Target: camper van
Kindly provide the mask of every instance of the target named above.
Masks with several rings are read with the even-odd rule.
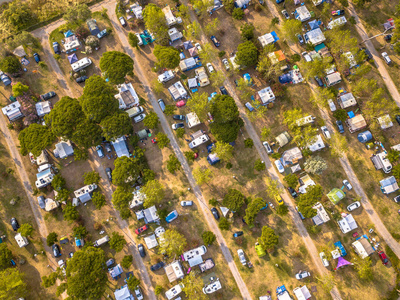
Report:
[[[310,115],[305,117],[304,117],[297,120],[296,122],[297,126],[303,126],[305,125],[314,123],[315,117],[314,117]]]
[[[209,138],[208,135],[204,134],[199,137],[195,139],[191,142],[189,143],[189,147],[192,149],[197,147],[202,144],[207,142],[208,140],[209,142]]]
[[[136,107],[133,107],[125,111],[127,114],[128,112],[128,114],[130,118],[135,117],[141,113],[142,111],[143,113],[143,108],[140,106]]]
[[[75,72],[77,72],[91,65],[92,63],[91,59],[86,57],[72,64],[71,65],[72,70]]]
[[[99,247],[104,244],[108,242],[109,242],[110,239],[108,235],[105,236],[99,239],[94,242],[94,247]]]
[[[174,75],[173,71],[169,70],[167,71],[166,71],[162,74],[158,76],[158,81],[161,83],[165,83],[174,78],[175,77],[175,73]]]

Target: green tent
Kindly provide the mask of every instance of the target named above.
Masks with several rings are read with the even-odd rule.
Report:
[[[327,196],[330,200],[332,203],[336,205],[341,200],[345,197],[345,193],[340,189],[336,188],[333,188],[327,195]]]
[[[266,254],[265,250],[263,249],[261,245],[257,242],[255,245],[255,249],[258,256],[261,257],[265,256]]]

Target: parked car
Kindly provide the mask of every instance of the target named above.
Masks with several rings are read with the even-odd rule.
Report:
[[[38,53],[34,53],[33,55],[34,59],[36,62],[37,63],[39,63],[41,61],[40,57]]]
[[[325,138],[330,139],[331,137],[330,133],[327,127],[326,126],[322,126],[321,129],[322,132],[325,137]]]
[[[85,82],[88,78],[88,76],[82,76],[77,78],[76,77],[76,82],[79,83]]]
[[[298,195],[296,191],[291,187],[288,187],[288,190],[292,197],[294,198],[298,197]]]
[[[352,185],[350,184],[348,180],[343,180],[343,185],[350,191],[352,189]]]
[[[324,252],[320,252],[322,253],[319,253],[319,255],[321,259],[324,266],[327,267],[329,266],[329,261],[328,261]]]
[[[274,161],[276,168],[277,166],[277,168],[279,172],[279,173],[283,173],[284,172],[284,168],[280,160],[276,160]]]
[[[396,115],[395,118],[398,124],[400,125],[400,115]]]
[[[246,102],[248,103],[245,103],[245,107],[251,112],[255,110],[253,106],[252,106],[250,102]]]
[[[146,255],[145,250],[143,244],[138,244],[138,251],[141,257],[145,257]]]
[[[147,114],[142,113],[137,116],[133,118],[134,123],[138,123],[144,120],[144,119],[146,115]]]
[[[40,99],[44,101],[47,100],[48,100],[56,96],[56,93],[52,91],[45,94],[41,95],[40,94]]]
[[[373,59],[373,57],[370,51],[366,48],[361,48],[361,52],[362,51],[365,53],[366,57],[366,59],[367,61]]]
[[[290,16],[286,10],[282,10],[281,12],[283,16],[287,19],[290,19]]]
[[[395,199],[392,199],[395,201],[393,202],[400,203],[400,195],[397,196],[393,198]]]
[[[330,99],[326,102],[328,102],[329,107],[332,112],[336,111],[337,109],[332,99]]]
[[[324,85],[321,79],[317,76],[314,77],[314,78],[318,85],[318,86],[323,87]]]
[[[165,263],[161,261],[159,262],[158,263],[153,265],[150,267],[151,271],[156,271],[160,269],[165,266]]]
[[[384,52],[381,54],[384,60],[388,65],[391,64],[392,61],[391,60],[389,56],[386,52]]]
[[[37,198],[39,207],[42,209],[45,209],[45,197],[43,196],[38,196]]]
[[[4,74],[1,70],[0,72],[0,81],[2,81],[5,86],[7,86],[11,84],[11,79],[8,75]]]
[[[211,211],[213,215],[216,220],[219,220],[220,216],[218,210],[214,207],[210,209],[212,210]]]
[[[303,37],[306,44],[309,42],[309,38],[308,35],[304,34]]]
[[[210,74],[215,72],[215,70],[211,63],[207,63],[206,66],[208,70],[208,71]]]
[[[276,3],[279,4],[285,1],[286,0],[276,0]]]
[[[312,59],[308,52],[304,51],[306,52],[302,52],[302,55],[306,61],[307,62],[311,62],[312,60]]]
[[[226,95],[228,95],[228,93],[225,87],[223,86],[222,86],[218,89],[220,89],[221,94]]]
[[[237,252],[237,253],[239,257],[240,263],[245,266],[247,263],[244,252],[242,249],[238,249]]]
[[[188,206],[192,206],[193,205],[193,201],[181,201],[180,203],[182,207]]]
[[[55,54],[61,54],[60,46],[58,42],[53,42],[52,44],[53,50]]]
[[[177,130],[179,128],[184,128],[184,123],[175,123],[173,124],[172,125],[172,129]]]
[[[54,257],[58,257],[62,255],[61,254],[59,246],[57,244],[53,244],[52,247],[52,249]]]
[[[218,40],[215,36],[212,36],[210,37],[213,43],[216,47],[219,47],[220,46],[220,42]]]
[[[185,121],[186,119],[187,118],[183,115],[173,115],[173,119],[176,120],[180,120]]]
[[[230,70],[230,65],[227,59],[225,57],[223,60],[222,58],[222,62],[224,65],[226,70]]]
[[[303,45],[304,44],[304,40],[301,34],[296,34],[297,37],[300,44],[301,45]]]
[[[163,100],[164,99],[159,99],[158,102],[160,107],[163,112],[165,111],[165,104]]]
[[[393,35],[394,34],[389,34],[384,36],[384,40],[389,43],[390,42],[391,42]]]
[[[105,171],[109,181],[112,182],[112,172],[111,168],[106,168]]]
[[[107,35],[108,35],[107,29],[105,29],[103,30],[97,34],[97,38],[101,39],[102,38],[106,36]]]
[[[144,299],[139,286],[137,286],[137,288],[135,290],[135,294],[138,300],[142,300]]]
[[[339,133],[343,134],[344,133],[344,129],[342,121],[338,120],[337,119],[336,124],[338,128]]]
[[[199,52],[203,51],[202,50],[202,49],[199,43],[197,43],[194,45],[198,51]]]
[[[347,206],[347,210],[350,212],[360,207],[361,205],[359,201],[357,201]]]
[[[310,276],[310,273],[306,271],[301,271],[295,275],[295,278],[298,280],[300,280]]]
[[[383,251],[379,251],[378,254],[381,260],[384,265],[387,265],[389,261],[386,255]]]
[[[301,212],[299,211],[297,205],[296,208],[295,208],[299,215],[301,219],[301,220],[305,220],[305,219]]]
[[[135,232],[138,236],[139,235],[145,231],[149,228],[148,225],[145,225],[141,227],[136,229]]]
[[[122,26],[125,27],[127,26],[126,19],[125,21],[124,17],[120,16],[122,17],[119,17],[119,21]]]
[[[277,201],[278,205],[283,205],[284,203],[284,202],[281,196],[279,194],[274,196],[275,201]]]
[[[11,225],[14,231],[17,231],[20,227],[19,223],[18,222],[14,216],[12,219],[11,217]]]
[[[235,238],[243,235],[243,231],[238,231],[234,233],[233,234],[234,239]]]
[[[103,158],[104,156],[104,154],[103,149],[101,145],[97,145],[99,146],[96,146],[96,151],[99,157],[99,158]]]
[[[262,143],[264,147],[266,150],[267,154],[271,154],[274,153],[274,152],[267,141],[265,141]]]
[[[186,102],[183,100],[179,101],[176,103],[176,105],[178,108],[182,107],[186,105]]]
[[[109,142],[105,142],[104,145],[104,147],[107,153],[111,153],[112,152],[112,148],[110,143]]]

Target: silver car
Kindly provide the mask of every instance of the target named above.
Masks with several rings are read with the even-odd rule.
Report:
[[[297,280],[301,280],[302,279],[310,276],[310,273],[306,271],[301,271],[295,275],[295,277]]]
[[[247,263],[244,252],[242,249],[238,249],[237,251],[239,258],[240,261],[242,265],[246,265]]]
[[[228,61],[226,58],[222,60],[222,62],[224,65],[226,69],[226,70],[230,70],[230,66]]]
[[[263,145],[266,150],[266,151],[268,154],[272,154],[273,152],[273,151],[268,142],[265,141],[264,143],[263,141]]]
[[[347,206],[347,210],[350,212],[360,207],[361,205],[362,204],[358,201],[355,202]]]
[[[146,114],[143,113],[135,117],[133,118],[135,119],[133,119],[135,123],[139,123],[139,122],[143,121],[146,115]]]

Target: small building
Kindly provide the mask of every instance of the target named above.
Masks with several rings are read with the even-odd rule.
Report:
[[[158,244],[155,234],[151,234],[153,235],[148,236],[147,235],[144,239],[146,245],[148,249],[150,249],[154,248],[158,246]]]
[[[337,18],[334,20],[328,23],[328,26],[327,24],[328,29],[333,29],[334,27],[341,26],[345,24],[346,24],[347,20],[346,20],[345,16],[340,16],[342,17]]]
[[[2,111],[3,113],[9,120],[11,122],[15,121],[23,117],[25,117],[24,116],[21,110],[21,106],[19,102],[17,101],[16,101],[2,108]]]
[[[204,67],[202,67],[195,70],[196,77],[201,87],[202,87],[206,86],[210,84],[210,82],[207,75],[206,71]]]
[[[275,96],[270,86],[265,88],[257,92],[256,97],[256,99],[260,100],[263,106],[270,104],[268,103],[274,103],[275,99]]]
[[[300,184],[299,191],[300,193],[305,194],[307,192],[307,188],[310,186],[316,185],[316,184],[311,178],[308,174],[305,175],[298,179]]]
[[[319,28],[315,28],[317,29],[314,29],[305,33],[305,38],[307,42],[308,39],[308,42],[315,46],[320,44],[324,42],[326,39],[321,29]]]
[[[170,42],[172,43],[183,38],[183,34],[174,27],[173,27],[168,30],[168,34],[170,38]]]
[[[285,166],[290,165],[298,163],[299,160],[303,158],[300,148],[296,147],[293,148],[288,150],[287,150],[284,152],[283,153],[280,159],[280,160],[284,167]]]
[[[172,97],[174,101],[177,101],[182,99],[186,99],[188,95],[186,90],[180,80],[169,87],[168,90]]]
[[[336,205],[338,203],[345,197],[345,192],[344,194],[343,190],[337,188],[333,188],[327,195],[331,202]]]
[[[140,6],[137,2],[133,4],[130,7],[131,11],[135,16],[138,19],[143,19],[143,15],[142,14],[143,10],[142,6]]]
[[[291,139],[291,138],[290,134],[286,131],[278,135],[275,139],[279,145],[279,147],[282,147],[289,143],[289,142]]]
[[[367,124],[364,118],[360,113],[352,118],[347,119],[345,122],[349,129],[350,133],[354,133],[355,132],[363,129],[367,127]]]
[[[114,141],[111,141],[111,145],[112,144],[117,155],[117,157],[121,157],[123,156],[130,157],[129,149],[127,145],[126,137],[125,136],[121,136]]]
[[[157,214],[157,210],[155,206],[154,205],[146,209],[141,210],[136,212],[137,219],[139,220],[144,219],[144,220],[146,224],[156,222],[156,223],[160,220],[158,215]]]
[[[67,141],[61,141],[55,145],[55,149],[53,151],[54,156],[57,158],[63,159],[73,155],[74,153],[74,151],[71,143],[68,139]]]
[[[121,275],[123,272],[123,270],[119,263],[118,265],[117,265],[113,267],[108,269],[109,273],[114,280],[116,280],[121,277]]]
[[[366,235],[362,235],[364,236],[358,237],[356,241],[352,243],[352,246],[355,252],[363,259],[364,259],[374,253],[375,251],[368,239]]]
[[[95,184],[89,184],[91,185],[87,185],[75,191],[74,192],[75,197],[83,204],[91,200],[92,199],[92,195],[95,189],[97,189],[97,185]]]
[[[175,76],[174,72],[170,70],[169,70],[167,71],[166,71],[160,75],[158,77],[158,81],[161,83],[165,83],[169,81],[170,80],[172,80]]]
[[[339,72],[333,72],[325,77],[325,80],[328,87],[335,85],[341,82],[342,81],[341,76]]]
[[[273,32],[269,33],[266,34],[259,37],[258,38],[262,46],[263,47],[268,46],[266,45],[271,44],[276,42],[280,39],[279,38],[274,30]]]
[[[348,92],[345,93],[340,95],[337,100],[341,108],[344,109],[353,106],[357,105],[357,102],[355,98],[352,93]]]
[[[89,19],[86,23],[88,27],[91,34],[91,35],[96,36],[100,33],[100,30],[95,20],[93,19]]]
[[[392,124],[391,118],[389,114],[386,114],[386,115],[379,117],[377,120],[380,125],[381,129],[384,130],[393,127],[393,122]]]
[[[54,176],[53,170],[50,164],[45,164],[36,175],[37,179],[35,183],[35,186],[38,188],[42,188],[50,184],[51,184],[52,180],[53,180]]]
[[[115,300],[135,300],[134,296],[131,293],[129,289],[127,284],[126,284],[120,288],[114,291]]]
[[[345,214],[345,215],[342,219],[338,221],[338,224],[342,232],[345,234],[357,228],[358,228],[358,226],[355,220],[351,214]]]
[[[21,233],[17,233],[15,236],[15,239],[17,243],[20,248],[27,246],[29,243],[26,237],[22,236]]]
[[[40,118],[46,115],[47,114],[49,114],[52,108],[51,106],[51,102],[49,101],[43,101],[35,104],[37,114]]]
[[[308,289],[306,285],[305,285],[301,287],[296,287],[293,291],[294,294],[298,300],[304,300],[311,299],[311,295],[309,290]]]
[[[171,283],[179,279],[182,279],[184,276],[184,272],[182,267],[179,261],[176,260],[170,264],[164,267],[167,277],[170,283]]]
[[[294,12],[294,17],[302,22],[304,22],[310,19],[311,18],[311,14],[305,5],[297,8],[296,9]]]
[[[130,207],[131,209],[138,206],[142,205],[146,197],[146,195],[140,191],[140,189],[132,192],[133,196],[133,198],[131,202],[130,203]]]
[[[392,169],[392,165],[388,158],[387,157],[387,153],[383,152],[375,154],[374,153],[371,157],[371,159],[377,171],[382,169],[384,172],[385,173],[390,173]]]
[[[190,267],[192,267],[200,264],[203,262],[202,255],[205,255],[203,254],[207,253],[207,248],[203,245],[194,249],[184,252],[182,256],[183,256],[183,260],[187,261],[188,262]]]
[[[183,72],[191,70],[201,66],[202,65],[199,59],[197,58],[191,57],[180,61],[179,67],[180,67]]]
[[[316,226],[326,223],[330,220],[330,218],[328,214],[321,203],[319,202],[312,206],[314,207],[312,208],[317,210],[317,215],[312,218],[312,220]]]
[[[395,177],[393,176],[391,176],[380,181],[380,187],[381,191],[385,194],[389,194],[399,190],[399,187]]]
[[[325,145],[322,138],[321,134],[318,134],[315,139],[315,140],[312,144],[308,145],[307,144],[307,148],[312,152],[315,152],[320,150],[326,147],[325,146]]]
[[[189,128],[192,128],[196,126],[201,124],[201,122],[196,113],[195,112],[191,112],[186,115],[186,121]]]
[[[76,35],[72,35],[68,37],[65,37],[63,46],[66,52],[66,53],[70,53],[74,51],[77,51],[81,46],[81,45]]]
[[[185,286],[181,283],[177,284],[179,285],[176,285],[167,291],[165,293],[166,298],[169,300],[173,299],[174,298],[179,295],[182,291],[182,288]]]
[[[166,5],[162,10],[162,11],[164,14],[167,22],[167,26],[169,27],[174,25],[178,23],[178,21],[176,17],[173,14],[169,5]]]
[[[119,103],[119,109],[125,110],[130,108],[134,106],[138,106],[139,104],[139,100],[140,100],[136,92],[131,83],[124,83],[117,86],[119,93],[114,96],[118,101]]]

